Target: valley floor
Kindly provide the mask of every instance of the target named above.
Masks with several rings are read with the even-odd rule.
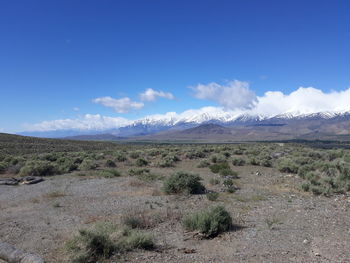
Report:
[[[175,170],[193,171],[200,174],[207,189],[221,192],[218,201],[209,201],[205,195],[164,195],[161,191],[161,181],[146,182],[132,176],[125,176],[113,178],[101,178],[90,176],[65,175],[46,177],[44,182],[33,185],[7,186],[0,185],[0,240],[13,244],[22,249],[42,255],[48,263],[69,262],[64,245],[78,229],[86,228],[100,221],[108,221],[119,225],[124,215],[130,213],[139,213],[158,214],[159,222],[150,229],[156,241],[157,249],[153,251],[135,250],[121,259],[111,258],[109,262],[184,262],[334,262],[350,262],[350,199],[343,195],[330,197],[316,196],[300,191],[300,180],[297,176],[281,173],[273,168],[251,166],[237,167],[240,177],[236,182],[240,189],[231,194],[221,191],[221,185],[212,185],[208,182],[214,175],[206,168],[196,168],[197,160],[184,160],[174,168],[151,168],[152,172],[167,176]],[[197,236],[184,230],[181,224],[181,217],[190,212],[218,204],[223,205],[232,215],[237,228],[212,239],[201,239]]]

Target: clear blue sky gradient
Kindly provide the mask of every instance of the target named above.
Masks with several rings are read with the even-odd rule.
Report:
[[[0,127],[6,131],[20,131],[23,124],[65,118],[73,118],[87,113],[111,116],[121,116],[133,119],[149,114],[183,110],[215,104],[193,98],[188,87],[199,83],[220,82],[235,79],[249,82],[251,88],[259,95],[269,90],[279,90],[287,94],[300,86],[312,86],[326,91],[347,89],[350,85],[350,1],[346,0],[302,0],[268,0],[214,1],[198,0],[175,1],[133,0],[118,1],[98,0],[42,0],[0,1],[0,86],[1,92],[0,113]],[[144,109],[126,114],[116,114],[113,110],[91,102],[94,97],[109,96],[116,98],[127,96],[137,101],[137,94],[148,88],[171,92],[179,99],[174,101],[162,100],[147,104]],[[80,112],[74,112],[73,107],[80,107]]]

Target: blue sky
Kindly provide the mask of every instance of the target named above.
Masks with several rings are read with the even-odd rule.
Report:
[[[13,0],[0,2],[0,87],[1,91],[0,116],[0,130],[8,132],[24,131],[28,125],[63,119],[80,119],[89,114],[97,114],[134,120],[150,114],[163,114],[170,111],[181,112],[206,106],[223,107],[232,110],[246,108],[242,103],[227,103],[218,98],[229,94],[237,96],[246,89],[254,93],[258,100],[268,91],[279,91],[287,95],[303,87],[313,87],[323,94],[346,91],[350,86],[350,2],[346,0],[315,1],[311,0],[275,1],[246,0],[236,1],[206,0],[168,1],[138,1],[134,0],[122,1],[64,0],[40,1]],[[131,102],[142,103],[140,107],[119,112],[113,107],[107,107],[93,100],[110,96],[114,100],[128,97]],[[153,101],[140,99],[140,94],[148,89],[158,92],[171,93],[172,97],[156,96]],[[214,93],[199,94],[198,85],[203,84],[207,89],[211,82],[216,84]],[[226,94],[221,89],[226,87]]]

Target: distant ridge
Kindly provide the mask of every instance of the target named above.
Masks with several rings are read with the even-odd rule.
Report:
[[[59,138],[66,138],[76,140],[112,140],[112,141],[128,139],[152,137],[156,139],[168,136],[189,137],[201,138],[218,136],[218,139],[223,140],[224,135],[231,140],[260,140],[283,139],[299,139],[316,137],[315,139],[337,140],[338,136],[342,140],[348,140],[350,133],[350,112],[322,112],[309,114],[291,113],[281,114],[269,117],[265,116],[244,114],[240,115],[234,115],[224,112],[217,112],[194,114],[190,116],[180,117],[163,117],[151,116],[135,121],[131,124],[126,126],[107,130],[62,130],[43,132],[31,132],[21,133],[22,135],[42,137]]]
[[[194,135],[224,135],[222,134],[230,135],[232,134],[230,129],[217,124],[204,124],[196,127],[184,130],[179,132],[179,133],[183,134]]]
[[[125,139],[125,137],[121,137],[110,134],[96,134],[94,135],[86,135],[68,136],[63,138],[63,139],[72,140],[78,140],[85,141],[83,140],[92,141],[117,141]]]

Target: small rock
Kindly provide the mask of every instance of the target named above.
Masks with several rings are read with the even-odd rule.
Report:
[[[320,256],[320,253],[317,252],[313,254],[316,256]]]
[[[304,239],[303,242],[303,244],[308,244],[310,242],[306,239]]]

